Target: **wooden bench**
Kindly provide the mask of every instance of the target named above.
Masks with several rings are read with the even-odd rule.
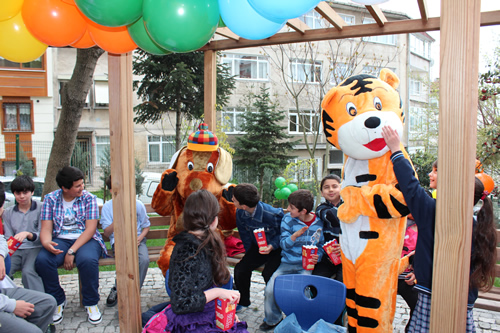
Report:
[[[479,292],[479,296],[475,303],[474,307],[482,309],[495,311],[500,312],[500,287],[494,287],[488,292]],[[500,266],[497,262],[495,269],[496,273],[495,272],[496,277],[500,277]],[[497,247],[497,261],[500,257],[500,247]],[[497,240],[500,240],[500,229],[497,229]]]

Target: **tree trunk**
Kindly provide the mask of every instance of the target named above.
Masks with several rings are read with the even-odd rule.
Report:
[[[264,171],[262,168],[259,173],[259,192],[261,200],[263,199],[264,189],[263,190],[264,176]]]
[[[183,103],[179,101],[177,107],[176,113],[175,136],[175,151],[178,151],[181,147],[182,140],[181,137],[181,126],[182,118],[181,103]]]
[[[92,85],[94,72],[98,59],[105,51],[97,47],[88,49],[78,49],[76,62],[71,79],[64,85],[60,93],[61,94],[62,108],[53,143],[49,159],[43,191],[44,195],[59,188],[55,180],[57,173],[62,167],[69,165],[75,144],[84,105],[89,91]]]

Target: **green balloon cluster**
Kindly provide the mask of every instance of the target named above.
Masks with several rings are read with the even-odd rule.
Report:
[[[296,184],[286,184],[286,180],[282,177],[278,177],[275,181],[275,185],[278,189],[275,190],[274,195],[276,198],[281,200],[288,199],[289,195],[293,192],[297,190],[298,188]]]

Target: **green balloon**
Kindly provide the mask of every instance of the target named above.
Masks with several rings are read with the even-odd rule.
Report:
[[[163,48],[175,52],[182,53],[195,51],[205,45],[211,38],[214,34],[220,18],[218,0],[144,0],[143,7],[143,16],[147,31],[153,40]]]
[[[286,187],[285,187],[281,189],[281,194],[283,198],[284,199],[288,199],[289,195],[292,193],[290,189]]]
[[[226,27],[226,25],[223,20],[222,17],[220,17],[218,27]]]
[[[289,184],[285,186],[287,187],[285,188],[287,188],[292,192],[293,192],[297,190],[298,190],[298,188],[296,184]]]
[[[142,16],[141,18],[132,24],[127,27],[129,33],[134,42],[143,50],[149,53],[156,55],[164,55],[172,53],[172,52],[165,49],[161,47],[153,41],[147,32],[144,23]]]
[[[285,178],[281,177],[277,177],[275,181],[275,186],[279,189],[283,188],[286,184],[286,182]]]
[[[280,189],[276,189],[274,192],[274,196],[278,199],[282,199],[281,195],[281,191]]]
[[[143,1],[141,0],[75,0],[76,5],[83,13],[88,18],[98,24],[109,27],[117,27],[131,24],[141,17]]]

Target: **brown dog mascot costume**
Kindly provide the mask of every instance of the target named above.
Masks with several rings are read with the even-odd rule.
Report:
[[[220,211],[218,217],[220,230],[230,232],[236,227],[235,216],[236,209],[232,201],[232,186],[227,189],[222,188],[230,179],[232,172],[232,159],[228,152],[218,146],[218,141],[216,136],[208,130],[208,126],[203,122],[197,131],[189,135],[188,144],[182,148],[173,156],[170,169],[164,171],[151,203],[152,208],[159,214],[164,216],[171,215],[170,225],[165,246],[160,255],[158,264],[164,275],[168,269],[171,254],[174,246],[173,237],[183,231],[183,210],[185,201],[191,193],[200,189],[206,189],[216,196],[220,204]]]

